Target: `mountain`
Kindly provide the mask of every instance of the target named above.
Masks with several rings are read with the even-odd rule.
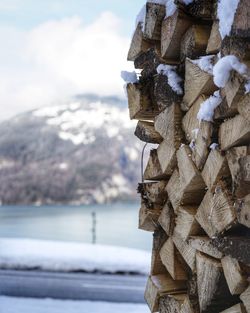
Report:
[[[116,98],[101,98],[91,95],[77,96],[72,100],[56,106],[46,107],[19,115],[7,121],[0,124],[0,200],[2,204],[78,204],[101,203],[119,200],[132,200],[136,198],[135,189],[140,177],[139,173],[142,145],[134,135],[135,122],[130,121],[125,103]]]

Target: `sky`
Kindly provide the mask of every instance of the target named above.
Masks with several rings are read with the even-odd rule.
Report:
[[[133,65],[126,61],[126,57],[135,23],[135,17],[146,0],[6,0],[0,0],[0,39],[1,43],[0,56],[0,107],[1,111],[0,120],[7,119],[15,115],[36,108],[56,104],[77,94],[94,93],[101,95],[112,95],[124,97],[123,83],[120,77],[120,70],[133,70]]]

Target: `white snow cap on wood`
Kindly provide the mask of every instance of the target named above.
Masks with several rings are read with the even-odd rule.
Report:
[[[235,13],[237,9],[239,2],[239,0],[219,0],[218,5],[217,11],[217,15],[219,19],[219,30],[222,38],[223,40],[225,36],[229,36],[231,31],[232,26],[234,19]]]
[[[141,27],[143,31],[145,26],[146,10],[146,5],[143,5],[143,6],[138,14],[136,18],[136,23],[135,28],[137,28],[138,24],[141,24]]]
[[[233,55],[229,55],[220,59],[215,65],[213,69],[214,81],[215,84],[219,87],[225,87],[225,86],[228,81],[229,80],[231,71],[234,70],[236,71],[247,78],[249,74],[249,70],[247,66],[239,61],[237,57]]]
[[[197,119],[201,122],[202,120],[212,122],[213,120],[214,112],[217,107],[218,107],[222,100],[221,96],[219,91],[215,91],[213,95],[211,96],[200,105],[200,109],[197,115]]]
[[[207,55],[209,56],[205,56],[198,58],[200,59],[192,60],[191,61],[192,63],[196,65],[202,70],[212,75],[213,73],[213,65],[212,61],[215,56],[216,55]]]
[[[211,151],[212,150],[216,150],[218,147],[219,146],[218,143],[212,143],[210,146]]]
[[[176,66],[172,66],[163,64],[159,64],[157,68],[157,73],[160,74],[167,76],[168,80],[168,83],[173,90],[174,91],[179,95],[181,95],[183,94],[183,90],[181,86],[181,84],[183,80],[176,72]]]
[[[136,83],[138,82],[137,75],[135,71],[131,72],[125,71],[121,71],[121,77],[127,84],[130,83]]]

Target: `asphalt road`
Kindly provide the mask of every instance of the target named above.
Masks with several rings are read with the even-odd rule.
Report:
[[[61,273],[34,271],[26,271],[0,270],[0,295],[19,297],[44,298],[64,299],[75,300],[105,301],[131,303],[144,303],[143,293],[144,294],[146,281],[146,277],[141,276],[119,275],[86,274],[84,273]]]

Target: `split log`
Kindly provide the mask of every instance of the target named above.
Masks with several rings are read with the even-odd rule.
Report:
[[[229,256],[226,256],[221,260],[224,273],[229,289],[232,295],[238,295],[240,294],[247,288],[248,284],[246,274],[245,276],[243,272],[239,262],[235,259],[234,259]]]
[[[250,13],[250,4],[248,0],[240,0],[236,11],[234,17],[234,21],[232,25],[231,34],[229,35],[234,36],[248,38],[249,38],[250,28],[249,11]]]
[[[156,149],[152,149],[150,152],[150,154],[148,162],[143,176],[144,180],[154,180],[158,181],[159,180],[163,180],[168,178],[167,175],[163,174],[158,158],[157,151]]]
[[[203,168],[207,159],[209,152],[209,148],[212,143],[212,138],[214,129],[213,126],[214,124],[210,122],[205,121],[201,121],[199,126],[199,130],[197,131],[197,135],[193,142],[192,157],[192,158],[200,172]]]
[[[198,65],[193,63],[193,60],[187,58],[185,64],[185,79],[184,88],[185,92],[182,104],[182,109],[186,111],[190,108],[200,95],[203,94],[207,96],[211,96],[218,88],[215,85],[213,81],[213,77],[211,73],[208,73],[200,69]]]
[[[220,145],[222,150],[227,150],[232,147],[242,146],[245,145],[249,144],[250,140],[250,122],[240,115],[238,115],[233,118],[223,123],[222,124],[220,128],[219,135],[219,139]]]
[[[141,53],[134,61],[135,70],[136,69],[142,69],[141,76],[144,77],[152,77],[152,76],[157,74],[156,68],[157,70],[158,65],[166,63],[165,62],[162,57],[161,59],[160,52],[155,48],[151,48],[146,51]]]
[[[151,267],[150,274],[152,275],[165,274],[168,272],[167,271],[161,260],[160,253],[160,251],[163,245],[166,241],[168,237],[164,230],[159,226],[154,232],[153,237],[153,243],[151,261]]]
[[[223,232],[233,226],[236,222],[236,216],[231,195],[222,183],[218,183],[215,189],[215,193],[213,194],[208,190],[202,202],[197,211],[196,218],[200,225],[211,238],[218,235],[219,233]]]
[[[146,39],[155,40],[160,40],[161,38],[161,30],[162,22],[164,18],[166,13],[166,9],[164,5],[162,5],[155,3],[146,3],[146,14],[145,21],[144,36]]]
[[[213,23],[212,28],[208,42],[207,48],[206,51],[207,54],[216,54],[220,51],[222,43],[222,39],[219,30],[219,21],[215,20]]]
[[[154,76],[154,89],[153,94],[154,100],[158,107],[160,112],[161,111],[165,109],[165,108],[175,104],[176,103],[180,103],[182,99],[182,95],[177,94],[172,88],[169,84],[167,75],[159,74]]]
[[[163,206],[167,200],[167,191],[165,190],[167,183],[167,181],[161,181],[159,182],[155,182],[139,183],[138,187],[138,191],[141,195],[142,200],[149,205],[149,206],[154,204],[158,205]]]
[[[166,203],[163,208],[160,216],[158,221],[161,226],[168,235],[168,236],[172,236],[175,225],[175,217],[173,209],[169,203]]]
[[[228,36],[227,36],[223,39],[221,47],[221,52],[222,56],[230,55],[234,55],[242,62],[250,60],[250,38],[243,38]]]
[[[208,237],[202,236],[192,236],[194,237],[190,237],[190,238],[188,241],[193,248],[212,257],[217,259],[221,259],[223,256],[223,254],[212,244],[212,240]]]
[[[148,278],[148,282],[147,283],[144,297],[152,313],[153,312],[157,312],[159,308],[159,301],[160,297],[166,295],[166,294],[170,295],[183,294],[185,291],[186,286],[185,282],[181,281],[175,281],[169,276],[171,275],[153,275]]]
[[[187,280],[187,276],[186,272],[181,263],[178,259],[178,252],[175,246],[171,237],[167,239],[167,240],[162,247],[160,251],[160,254],[161,260],[164,265],[171,276],[174,280]]]
[[[247,195],[247,196],[242,199],[238,199],[236,202],[236,211],[238,222],[243,225],[249,228],[250,228],[250,194]]]
[[[172,238],[175,245],[180,254],[185,261],[186,263],[192,271],[195,271],[195,259],[196,251],[190,244],[186,242],[174,231]]]
[[[197,252],[196,256],[197,276],[198,292],[200,308],[201,312],[212,313],[216,313],[227,308],[228,306],[236,304],[238,301],[238,297],[232,297],[228,288],[223,272],[222,266],[220,262],[201,253]]]
[[[247,312],[248,313],[250,313],[250,284],[249,287],[241,294],[240,298],[244,304],[245,308]]]
[[[176,11],[173,15],[168,17],[164,20],[162,24],[161,43],[161,53],[163,58],[167,60],[172,60],[179,61],[180,55],[181,39],[185,33],[192,23],[191,19],[184,12],[180,10],[176,10]]]
[[[218,238],[214,239],[212,244],[220,250],[224,255],[228,255],[232,257],[245,264],[250,265],[250,238],[242,237],[238,237],[226,236],[228,237]]]
[[[247,313],[245,308],[243,304],[241,303],[238,304],[230,308],[225,310],[222,312],[220,313]]]
[[[200,173],[196,167],[192,160],[192,155],[191,151],[189,147],[184,145],[178,150],[177,155],[178,165],[179,169],[180,181],[181,188],[185,195],[185,203],[200,203],[205,193],[205,184],[203,179]]]
[[[200,312],[198,306],[193,306],[189,298],[190,297],[186,297],[184,300],[184,301],[179,312],[178,310],[176,313],[178,312],[183,313],[198,313]]]
[[[169,199],[174,209],[174,211],[177,211],[178,207],[180,206],[182,197],[183,195],[183,191],[181,190],[180,183],[180,178],[179,174],[178,169],[175,169],[175,170],[170,178],[168,183],[166,187],[166,191],[167,189]]]
[[[144,39],[143,34],[141,22],[140,24],[139,22],[134,33],[129,50],[127,58],[128,61],[133,61],[143,52],[144,52],[149,49],[152,45],[151,43]]]
[[[161,143],[163,139],[160,134],[156,131],[154,127],[154,123],[152,122],[139,121],[136,128],[135,133],[134,133],[136,137],[138,137],[141,141],[149,143],[157,144]]]
[[[218,107],[215,109],[214,114],[214,120],[224,121],[226,119],[231,118],[238,114],[238,108],[233,106],[234,107],[229,107],[226,97],[224,89],[221,89],[220,96],[221,94],[222,100]]]
[[[171,176],[176,166],[177,162],[176,155],[176,151],[178,147],[178,145],[176,148],[176,145],[173,140],[164,140],[159,146],[157,149],[157,152],[158,158],[163,174],[169,177]]]
[[[142,201],[139,213],[139,229],[145,230],[146,231],[153,232],[157,229],[158,225],[158,220],[162,209],[163,208],[159,206],[154,204],[148,207],[146,203],[143,201]]]
[[[181,61],[184,61],[187,57],[191,59],[195,59],[201,56],[206,54],[206,50],[210,33],[210,27],[206,25],[192,25],[187,31],[183,37],[181,41],[181,50],[180,55]]]
[[[156,108],[151,100],[150,94],[149,85],[139,84],[138,83],[134,84],[129,83],[127,86],[128,103],[130,116],[130,119],[134,119],[153,120],[156,115],[159,114],[157,107]]]
[[[238,198],[242,198],[249,193],[250,183],[250,172],[249,168],[250,156],[250,147],[246,146],[242,146],[244,147],[238,147],[229,149],[226,154],[227,159],[232,178],[232,193],[238,197]]]
[[[181,307],[185,300],[187,296],[185,294],[181,294],[179,295],[171,295],[173,296],[166,295],[160,298],[159,307],[159,313],[176,313],[180,312]]]
[[[249,122],[250,120],[250,93],[247,94],[243,97],[241,99],[238,104],[238,110],[241,116],[248,120]]]
[[[181,205],[178,209],[176,220],[175,234],[176,234],[180,237],[185,241],[186,241],[190,236],[197,235],[203,232],[200,226],[196,220],[195,217],[197,211],[197,207],[193,207],[187,206],[183,207]]]
[[[185,115],[182,121],[182,126],[186,136],[186,138],[188,141],[189,142],[196,139],[196,135],[195,133],[199,128],[199,120],[197,119],[197,115],[199,111],[200,107],[200,106],[207,98],[206,96],[202,95],[195,101],[195,102],[188,112]]]
[[[221,180],[222,180],[229,177],[230,173],[226,157],[221,154],[217,149],[213,149],[215,150],[211,150],[208,157],[202,172],[202,176],[207,186],[211,192],[214,192],[216,184]]]
[[[184,5],[183,1],[181,0],[177,0],[176,3],[178,4],[179,8],[185,11],[193,17],[199,19],[208,20],[208,21],[212,19],[213,9],[213,1],[209,0],[196,0],[192,2],[188,5]]]

